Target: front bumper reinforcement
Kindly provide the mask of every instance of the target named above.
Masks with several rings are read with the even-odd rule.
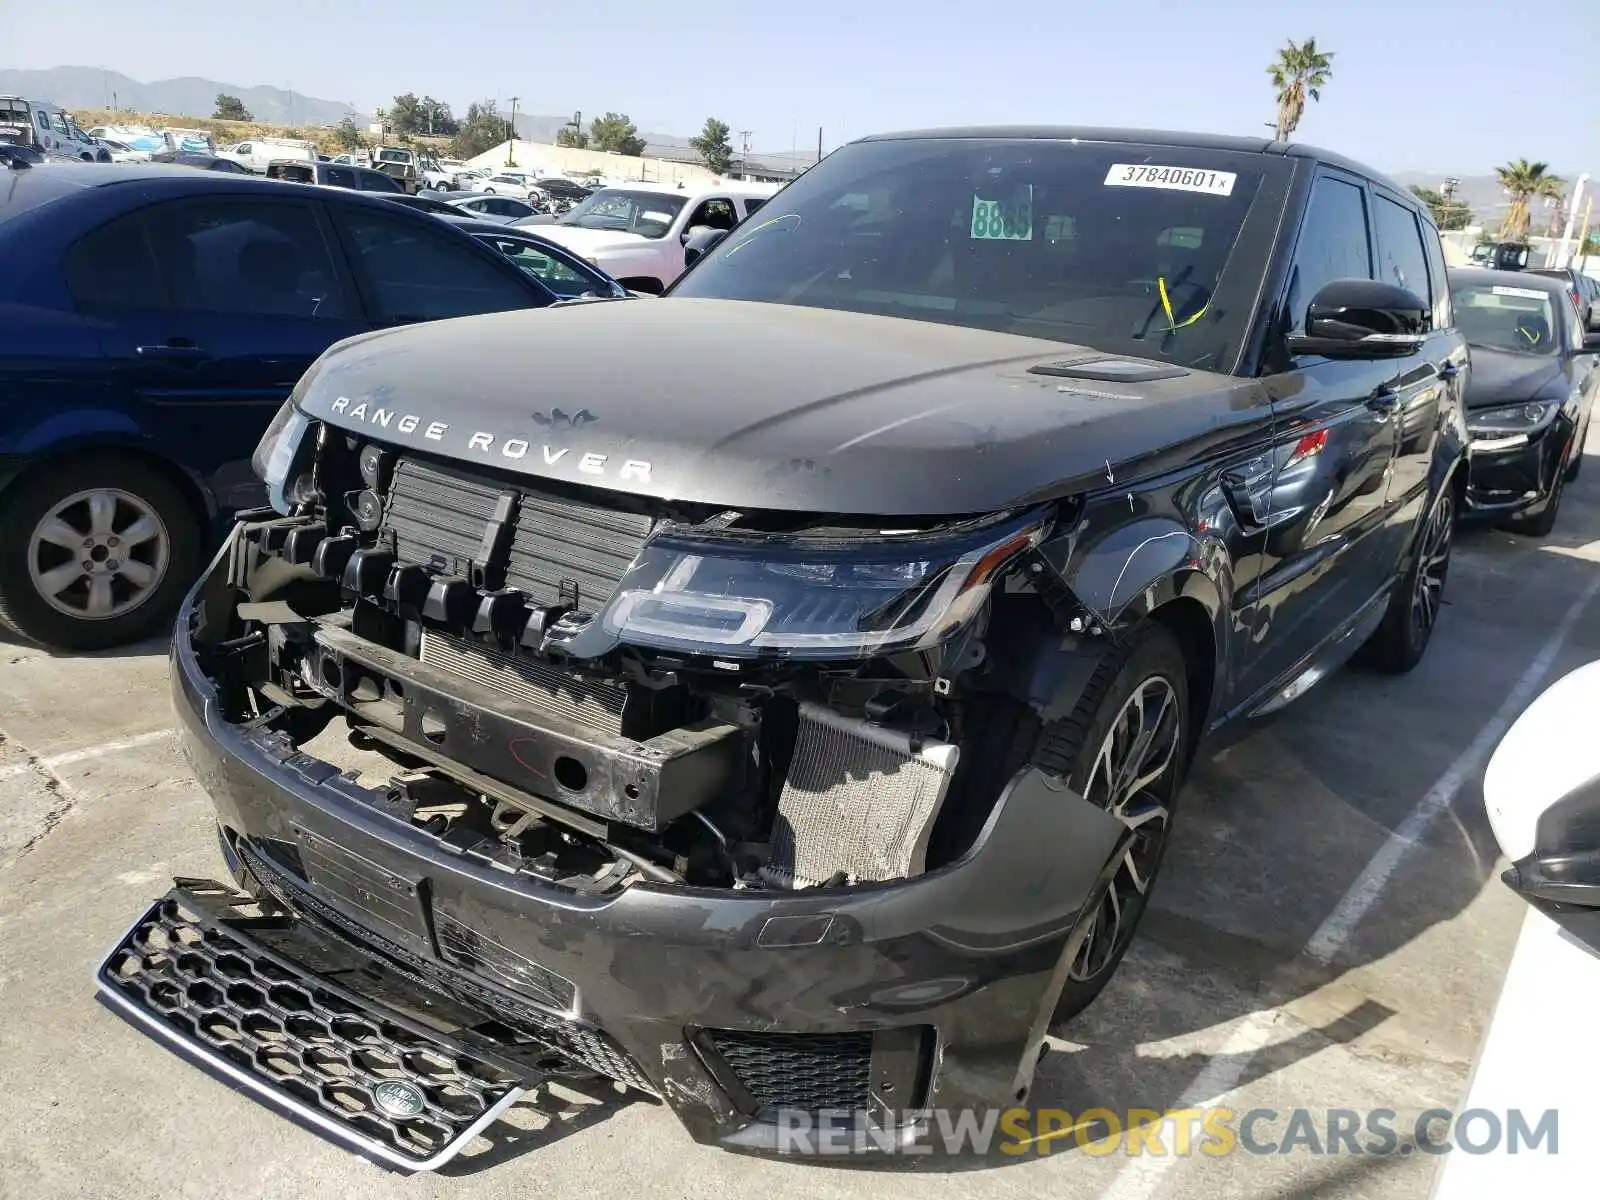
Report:
[[[430,1171],[448,1162],[537,1082],[524,1072],[513,1073],[447,1035],[355,992],[269,948],[263,940],[287,924],[281,916],[246,917],[232,906],[250,902],[209,881],[183,880],[143,914],[115,945],[95,972],[98,993],[111,1009],[229,1082],[292,1118],[371,1159],[407,1171]]]

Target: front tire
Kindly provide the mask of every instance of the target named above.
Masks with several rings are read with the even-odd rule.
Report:
[[[5,495],[6,520],[0,524],[0,621],[26,638],[53,649],[83,651],[119,646],[165,629],[199,567],[202,531],[191,504],[175,483],[159,470],[141,462],[96,455],[52,464],[27,477]]]
[[[1567,464],[1558,464],[1553,474],[1549,492],[1536,513],[1531,516],[1519,516],[1509,523],[1509,528],[1516,532],[1534,537],[1546,537],[1553,531],[1564,493],[1565,484],[1571,475]]]
[[[1053,1025],[1060,1025],[1083,1011],[1102,991],[1118,967],[1144,913],[1169,840],[1175,801],[1187,769],[1191,726],[1186,665],[1178,642],[1165,627],[1151,622],[1138,631],[1125,649],[1110,655],[1098,666],[1070,718],[1044,726],[1033,759],[1034,765],[1066,781],[1073,790],[1127,823],[1135,835],[1104,892],[1091,903],[1088,930],[1076,953],[1054,1011]]]
[[[1382,623],[1362,650],[1363,659],[1378,670],[1394,674],[1410,672],[1421,660],[1428,645],[1442,605],[1442,595],[1450,561],[1456,524],[1456,497],[1451,481],[1444,483],[1415,539],[1415,551],[1392,594]]]

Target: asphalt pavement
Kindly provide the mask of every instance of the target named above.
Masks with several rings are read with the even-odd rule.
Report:
[[[1318,686],[1275,723],[1196,768],[1181,803],[1174,844],[1141,935],[1111,987],[1044,1059],[1032,1103],[1038,1107],[1172,1110],[1212,1104],[1281,1114],[1261,1123],[1256,1141],[1282,1141],[1293,1109],[1394,1110],[1401,1144],[1390,1154],[1235,1152],[1221,1156],[1086,1151],[1066,1136],[1013,1160],[940,1162],[901,1172],[764,1162],[694,1145],[667,1111],[647,1100],[618,1101],[604,1088],[544,1093],[515,1107],[485,1140],[439,1175],[390,1174],[266,1111],[125,1025],[94,1001],[91,974],[101,955],[174,874],[223,877],[210,808],[172,739],[163,644],[92,656],[61,656],[0,640],[0,1086],[6,1135],[0,1142],[0,1197],[421,1197],[528,1198],[595,1192],[625,1196],[998,1197],[1409,1197],[1426,1195],[1436,1157],[1406,1150],[1415,1113],[1459,1104],[1524,911],[1498,881],[1497,851],[1482,814],[1479,780],[1498,734],[1545,682],[1600,654],[1600,447],[1595,447],[1551,537],[1537,540],[1489,529],[1462,534],[1449,579],[1442,622],[1423,665],[1403,679],[1345,670]]]

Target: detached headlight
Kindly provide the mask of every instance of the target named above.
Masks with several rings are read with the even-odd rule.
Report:
[[[733,657],[852,657],[935,645],[974,614],[996,572],[1017,554],[1039,543],[1046,528],[1038,513],[961,534],[850,540],[663,537],[650,545],[629,570],[598,620],[606,635],[623,642]]]
[[[266,484],[270,502],[275,510],[287,515],[291,507],[286,486],[303,438],[310,424],[309,419],[290,401],[285,402],[273,419],[252,456],[252,466],[256,475]]]

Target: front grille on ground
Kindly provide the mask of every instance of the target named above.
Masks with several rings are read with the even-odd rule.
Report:
[[[503,570],[504,585],[522,590],[536,606],[566,603],[591,612],[598,610],[639,552],[652,525],[651,517],[543,492],[522,484],[501,484],[404,456],[396,464],[386,503],[385,526],[393,532],[397,560],[470,579],[472,564],[484,565],[485,548],[496,544],[493,537],[486,538],[502,496],[515,495],[517,502],[508,540],[493,566]]]
[[[705,1035],[712,1048],[742,1085],[763,1108],[787,1108],[805,1110],[860,1110],[869,1107],[871,1072],[872,1034],[863,1032],[806,1035],[708,1029]]]
[[[587,677],[526,656],[511,656],[491,647],[424,628],[421,635],[420,660],[512,696],[541,709],[602,732],[620,736],[627,697],[626,688]]]
[[[100,966],[97,982],[116,1007],[170,1040],[211,1061],[236,1081],[370,1155],[414,1169],[431,1169],[452,1156],[522,1093],[511,1077],[453,1041],[382,1008],[272,952],[231,923],[210,919],[194,896],[177,887],[147,912]]]
[[[488,987],[466,971],[424,957],[356,923],[312,895],[308,888],[241,838],[233,844],[246,866],[271,896],[357,946],[392,961],[404,975],[491,1014],[514,1028],[520,1029],[582,1067],[655,1096],[658,1092],[632,1058],[602,1032],[548,1012],[495,987]]]

